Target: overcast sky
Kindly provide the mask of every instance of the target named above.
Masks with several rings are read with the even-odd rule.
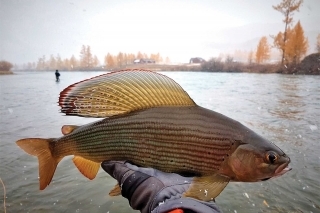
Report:
[[[75,1],[51,0],[0,0],[0,60],[7,60],[13,63],[35,62],[44,54],[48,59],[51,54],[55,55],[59,54],[63,58],[70,58],[73,54],[78,58],[82,44],[90,45],[93,54],[98,56],[101,63],[108,52],[115,54],[119,52],[132,53],[142,52],[149,53],[160,53],[163,57],[168,56],[173,62],[187,62],[192,57],[200,56],[206,58],[217,56],[220,52],[233,51],[237,49],[249,50],[256,46],[260,37],[275,34],[284,28],[282,21],[283,16],[272,8],[272,5],[280,4],[281,0],[185,0],[181,1],[165,0],[158,1],[146,0],[141,1],[113,0]],[[295,12],[294,21],[300,20],[307,35],[311,35],[309,39],[311,53],[314,49],[316,36],[320,31],[320,0],[305,0],[299,12]]]

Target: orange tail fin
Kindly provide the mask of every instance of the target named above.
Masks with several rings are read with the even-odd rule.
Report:
[[[16,141],[17,145],[30,155],[38,156],[39,166],[40,187],[40,191],[46,188],[50,183],[52,179],[54,173],[56,169],[57,165],[61,159],[57,159],[52,156],[52,149],[50,149],[50,140],[52,139],[30,138],[25,138],[27,139],[23,139]]]

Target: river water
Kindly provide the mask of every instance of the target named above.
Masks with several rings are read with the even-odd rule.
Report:
[[[280,177],[263,182],[249,183],[229,183],[225,190],[217,197],[216,202],[224,212],[240,213],[245,212],[320,212],[320,76],[303,76],[267,74],[184,72],[164,72],[164,74],[170,76],[184,88],[198,105],[217,111],[242,123],[275,143],[291,158],[291,171]],[[14,143],[19,139],[29,137],[39,137],[48,138],[61,136],[60,127],[66,124],[82,125],[97,120],[91,118],[73,117],[65,116],[59,112],[59,108],[57,104],[59,92],[71,84],[103,73],[100,72],[61,72],[61,82],[56,83],[54,72],[21,72],[14,75],[0,76],[0,177],[5,184],[6,194],[5,204],[7,212],[99,212],[103,213],[134,212],[130,207],[127,200],[121,197],[111,197],[107,194],[117,182],[100,169],[96,178],[91,181],[82,176],[72,162],[71,157],[64,158],[59,164],[50,185],[43,191],[39,191],[38,174],[38,162],[36,158],[27,154]],[[0,184],[0,212],[4,212],[4,192]]]

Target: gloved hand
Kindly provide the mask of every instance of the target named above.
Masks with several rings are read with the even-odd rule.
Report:
[[[192,178],[187,177],[183,177],[177,174],[171,173],[165,173],[155,169],[138,167],[127,162],[119,161],[104,161],[101,165],[104,170],[110,175],[117,180],[121,188],[121,192],[122,196],[128,199],[131,207],[136,210],[139,210],[143,213],[166,213],[178,209],[183,209],[183,213],[217,213],[221,212],[214,201],[206,202],[197,200],[192,198],[184,197],[182,195],[190,186]]]

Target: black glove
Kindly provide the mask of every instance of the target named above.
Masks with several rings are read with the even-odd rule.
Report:
[[[139,210],[143,213],[167,213],[176,209],[183,209],[185,213],[219,213],[221,212],[214,201],[206,202],[197,200],[192,198],[184,197],[182,195],[190,186],[192,178],[185,177],[172,173],[165,173],[155,169],[138,167],[129,163],[121,161],[104,161],[101,165],[104,170],[110,175],[117,180],[121,188],[121,192],[122,196],[128,199],[130,206],[134,209]]]

